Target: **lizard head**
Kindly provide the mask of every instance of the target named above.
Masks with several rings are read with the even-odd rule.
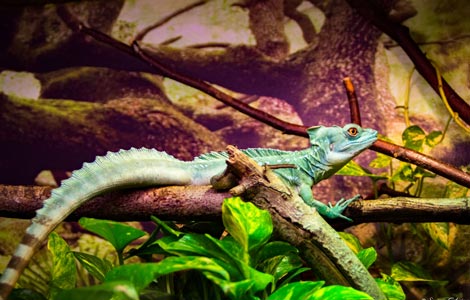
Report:
[[[335,126],[331,127],[315,126],[307,129],[312,147],[321,147],[325,154],[323,163],[332,166],[337,166],[341,167],[354,157],[373,144],[377,139],[377,131],[372,129],[363,128],[355,124],[348,124],[343,127]]]

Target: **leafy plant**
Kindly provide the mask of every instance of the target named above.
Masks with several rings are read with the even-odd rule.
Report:
[[[61,238],[54,233],[50,238],[50,248],[57,263],[53,276],[54,288],[52,295],[54,299],[82,299],[86,297],[93,299],[163,299],[171,295],[184,300],[186,295],[192,299],[265,299],[269,300],[284,299],[372,299],[366,293],[348,287],[338,286],[324,286],[324,281],[298,281],[299,275],[309,269],[304,266],[296,248],[289,244],[281,241],[271,241],[273,226],[269,213],[237,198],[225,199],[222,210],[224,225],[228,234],[219,239],[207,234],[185,233],[158,219],[153,218],[158,227],[145,242],[136,248],[124,253],[124,249],[138,237],[142,236],[142,232],[127,225],[114,222],[89,219],[83,219],[79,222],[87,229],[98,233],[113,244],[117,252],[121,252],[122,261],[116,266],[105,260],[90,254],[78,252],[72,252]],[[72,273],[76,272],[74,263],[69,260],[74,257],[100,284],[92,286],[75,288]],[[364,249],[350,236],[344,235],[349,244],[353,245],[364,263],[369,266],[375,261],[376,255],[375,250]],[[164,255],[163,259],[157,262],[123,264],[128,258],[138,256],[148,258],[153,254]],[[392,285],[385,282],[381,284],[396,292]],[[185,284],[190,286],[191,292],[183,293]],[[158,232],[164,232],[163,238]],[[186,275],[191,274],[190,279]]]

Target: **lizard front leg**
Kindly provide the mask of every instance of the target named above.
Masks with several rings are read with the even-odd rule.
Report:
[[[329,218],[341,218],[349,221],[353,220],[341,214],[347,207],[350,203],[360,198],[360,195],[357,195],[350,199],[346,199],[342,198],[333,206],[330,202],[327,205],[315,199],[314,198],[311,190],[311,186],[303,182],[298,185],[299,194],[306,204],[313,207],[322,215]]]

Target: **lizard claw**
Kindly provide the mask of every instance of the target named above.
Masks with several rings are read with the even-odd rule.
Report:
[[[360,194],[355,196],[349,199],[341,198],[334,206],[330,203],[328,203],[329,209],[327,215],[327,217],[332,218],[341,218],[349,221],[353,220],[343,215],[342,216],[342,212],[348,207],[348,205],[354,201],[358,200],[360,198]]]

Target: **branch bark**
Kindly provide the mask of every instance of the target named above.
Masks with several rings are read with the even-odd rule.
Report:
[[[209,186],[173,186],[135,190],[126,190],[111,192],[94,198],[79,208],[67,218],[67,221],[76,221],[83,216],[120,221],[148,221],[152,215],[168,220],[182,221],[195,220],[209,220],[220,219],[222,201],[231,195],[225,192],[217,192]],[[50,195],[52,187],[30,186],[20,186],[0,185],[0,217],[31,219],[35,214],[35,210],[41,208],[43,203]]]
[[[81,207],[66,220],[75,221],[83,216],[110,219],[120,221],[142,221],[149,220],[151,215],[155,215],[164,219],[181,221],[194,220],[209,220],[220,217],[220,207],[224,198],[231,195],[225,192],[217,192],[208,186],[172,186],[137,190],[126,190],[109,193],[97,197]],[[345,215],[353,219],[354,223],[337,220],[327,220],[334,228],[342,228],[363,223],[376,222],[392,222],[396,223],[415,222],[453,222],[459,224],[470,224],[470,198],[464,198],[450,199],[432,198],[393,197],[393,198],[354,201],[345,212]],[[42,207],[42,203],[50,194],[52,187],[0,185],[0,216],[4,217],[29,219],[33,217],[36,210]]]
[[[336,232],[319,214],[316,210],[306,204],[294,190],[285,184],[268,168],[261,167],[252,159],[243,154],[240,150],[232,146],[228,146],[227,151],[229,155],[227,162],[228,167],[222,179],[225,183],[227,179],[238,178],[238,184],[229,191],[235,195],[243,195],[244,199],[253,202],[256,206],[269,211],[272,217],[276,234],[282,239],[297,247],[301,255],[316,274],[330,284],[350,285],[369,294],[375,299],[386,299],[375,281],[357,257]]]

